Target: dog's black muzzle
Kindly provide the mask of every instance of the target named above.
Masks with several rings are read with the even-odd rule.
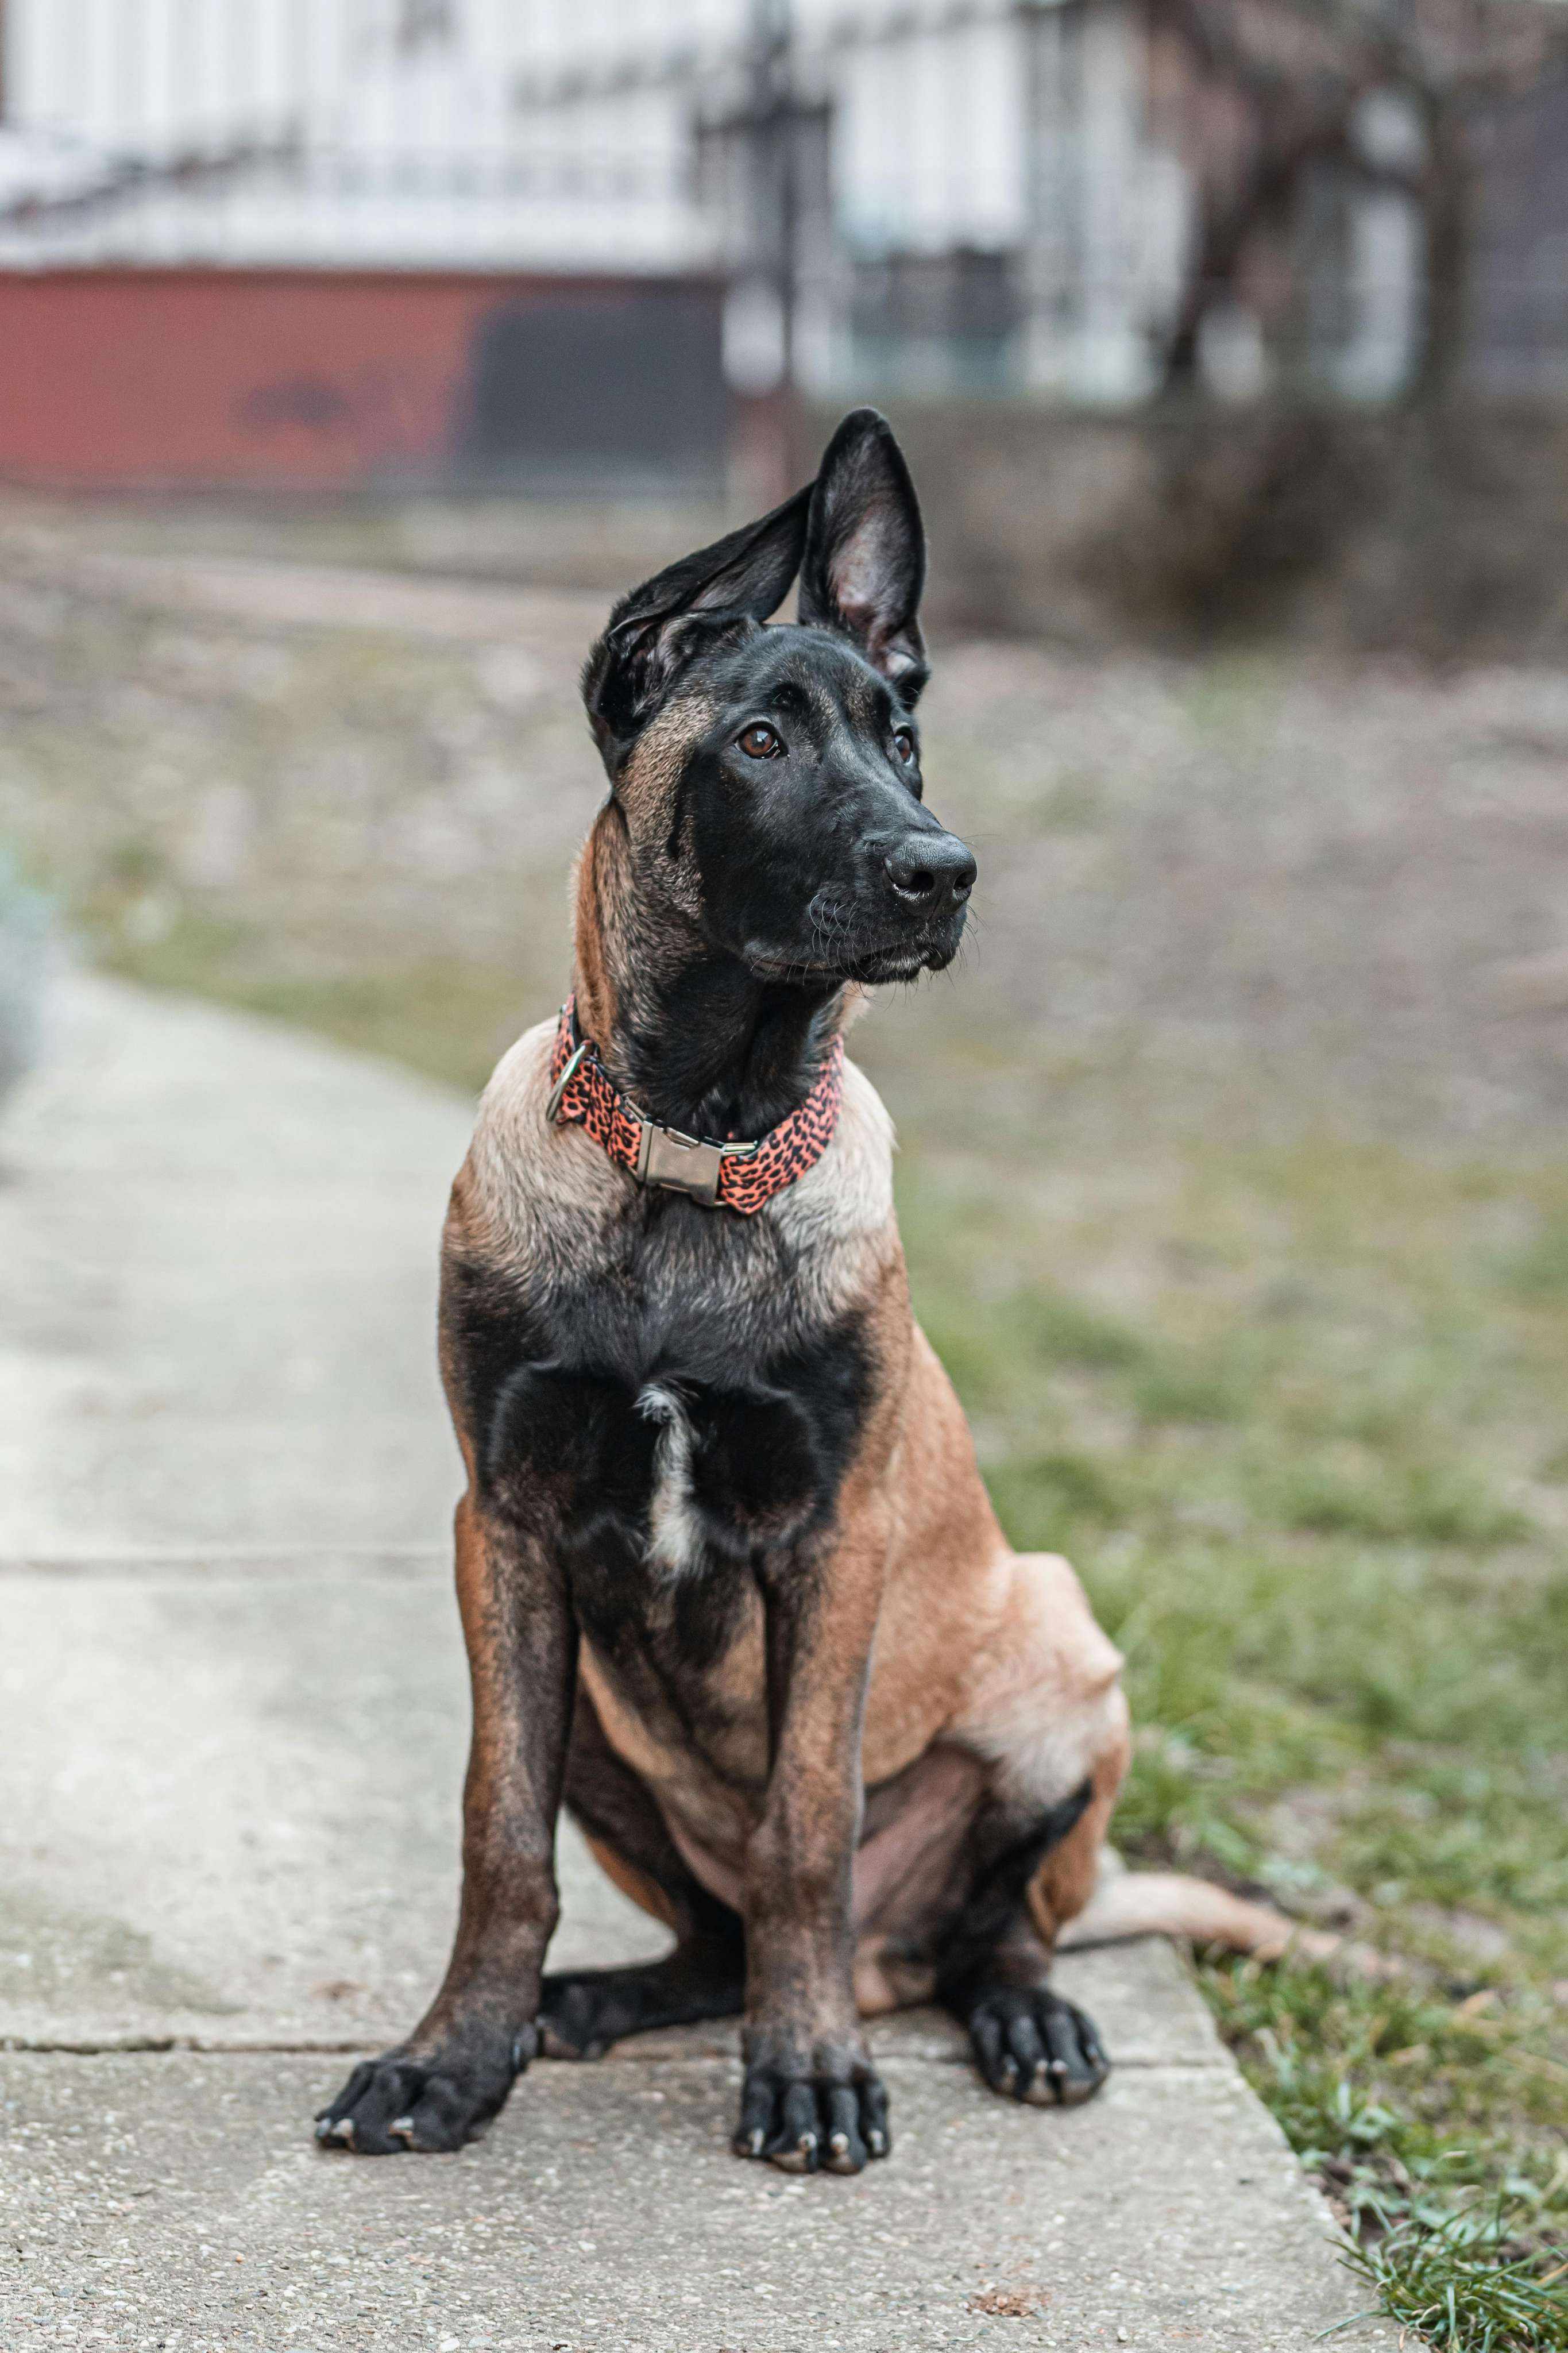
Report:
[[[872,855],[879,871],[865,890],[864,899],[876,902],[877,914],[866,923],[878,943],[866,960],[865,978],[910,978],[921,969],[942,970],[957,953],[978,868],[973,853],[960,839],[930,821],[877,847]]]
[[[973,855],[961,839],[933,824],[866,844],[866,862],[857,897],[854,938],[845,941],[844,976],[872,983],[913,979],[922,969],[942,970],[958,952],[977,868]]]

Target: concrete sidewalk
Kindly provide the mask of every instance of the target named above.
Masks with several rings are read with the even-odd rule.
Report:
[[[62,989],[56,1054],[0,1128],[0,2346],[500,2348],[708,2353],[963,2346],[1298,2348],[1357,2308],[1317,2203],[1163,1946],[1070,1957],[1060,1978],[1100,2021],[1118,2067],[1101,2099],[1069,2116],[1009,2107],[979,2086],[949,2025],[922,2012],[877,2031],[894,2104],[895,2154],[859,2179],[795,2181],[730,2157],[734,2035],[700,2031],[636,2042],[595,2068],[537,2064],[487,2140],[455,2158],[357,2162],[315,2150],[309,2120],[345,2063],[407,2029],[439,1974],[453,1919],[466,1694],[445,1540],[458,1473],[433,1372],[434,1258],[446,1187],[466,1144],[466,1107],[410,1079],[245,1019],[79,978]],[[662,1934],[605,1883],[568,1833],[558,1957],[583,1962],[658,1951]],[[1338,2341],[1393,2343],[1376,2324]]]

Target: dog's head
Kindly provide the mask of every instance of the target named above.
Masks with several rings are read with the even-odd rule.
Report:
[[[924,807],[915,704],[929,674],[917,615],[925,566],[923,528],[906,464],[886,421],[867,408],[844,419],[812,484],[764,518],[671,566],[619,602],[584,670],[584,695],[643,884],[665,891],[713,945],[736,956],[761,979],[901,980],[948,965],[959,945],[976,865],[969,850]],[[799,573],[798,620],[765,625]]]

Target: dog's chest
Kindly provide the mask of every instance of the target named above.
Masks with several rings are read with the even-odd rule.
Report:
[[[576,1616],[597,1660],[651,1736],[691,1745],[722,1767],[751,1752],[761,1699],[761,1569],[830,1525],[857,1423],[858,1377],[855,1349],[842,1342],[731,1388],[695,1377],[677,1364],[647,1379],[538,1360],[519,1366],[499,1396],[489,1447],[490,1474],[514,1511],[548,1510],[547,1540],[568,1577]],[[735,1685],[742,1660],[757,1667],[743,1694]]]
[[[760,1626],[761,1578],[831,1530],[845,1475],[859,1447],[876,1376],[870,1334],[863,1310],[823,1310],[773,1235],[730,1216],[678,1204],[631,1229],[563,1279],[499,1284],[489,1269],[448,1261],[443,1318],[448,1363],[486,1503],[532,1531],[569,1579],[575,1613],[595,1653],[645,1719],[674,1711],[692,1730]],[[572,1266],[565,1250],[550,1254],[556,1268]]]
[[[691,1577],[717,1560],[743,1562],[795,1541],[829,1518],[858,1430],[861,1377],[858,1349],[843,1335],[804,1356],[763,1365],[749,1377],[724,1383],[667,1361],[641,1378],[617,1369],[533,1358],[516,1365],[497,1393],[485,1451],[489,1481],[521,1510],[546,1495],[553,1502],[557,1538],[569,1551],[639,1570],[656,1586]]]

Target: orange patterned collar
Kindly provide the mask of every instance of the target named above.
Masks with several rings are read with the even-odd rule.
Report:
[[[578,1034],[574,998],[569,997],[562,1009],[551,1065],[552,1091],[545,1115],[551,1124],[580,1124],[613,1161],[641,1183],[678,1190],[707,1207],[722,1206],[750,1216],[815,1166],[833,1138],[841,1100],[844,1060],[843,1039],[836,1034],[818,1078],[804,1103],[760,1139],[748,1142],[702,1140],[652,1123],[613,1085],[592,1041]]]

